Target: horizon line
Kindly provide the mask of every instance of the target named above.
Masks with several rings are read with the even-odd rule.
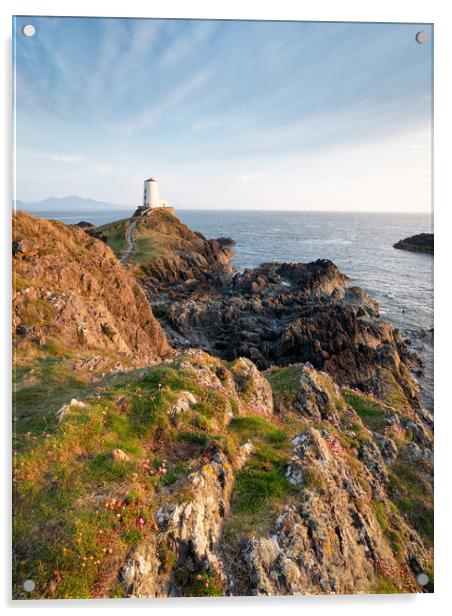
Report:
[[[276,212],[285,213],[289,212],[310,213],[321,213],[330,214],[334,213],[363,214],[392,214],[413,215],[417,214],[424,215],[433,215],[433,208],[429,211],[412,211],[390,210],[355,210],[333,209],[329,210],[319,209],[266,209],[244,208],[190,208],[182,207],[178,208],[173,206],[175,211],[223,212]],[[126,212],[130,209],[136,209],[137,206],[130,206],[130,208],[120,207],[116,209],[90,210],[89,214],[103,213]],[[30,211],[37,213],[41,212],[50,213],[58,213],[48,209],[31,209]],[[66,214],[81,213],[86,213],[82,210],[68,209]],[[28,209],[13,207],[13,211],[17,210],[26,212],[30,210]]]

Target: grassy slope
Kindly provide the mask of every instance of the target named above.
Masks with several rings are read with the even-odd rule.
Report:
[[[117,583],[117,572],[129,549],[154,529],[154,513],[166,496],[159,488],[172,484],[195,468],[203,451],[212,445],[221,447],[233,463],[239,445],[251,438],[257,451],[237,474],[231,500],[231,513],[225,521],[224,543],[232,553],[239,550],[244,536],[267,531],[279,508],[296,497],[296,490],[287,482],[284,472],[290,453],[290,440],[308,424],[298,413],[290,412],[268,419],[253,414],[237,417],[238,404],[247,406],[248,394],[245,390],[239,399],[226,391],[217,391],[200,382],[187,367],[191,359],[183,357],[175,363],[108,378],[98,383],[78,381],[56,361],[46,366],[35,384],[20,401],[29,416],[36,415],[33,431],[20,429],[21,417],[16,435],[14,525],[16,556],[14,563],[15,597],[22,597],[21,581],[28,578],[35,580],[36,588],[28,597],[73,597],[120,596],[123,591]],[[427,540],[431,539],[428,524],[431,501],[422,491],[420,474],[405,463],[402,455],[390,476],[394,511],[402,511]],[[370,428],[380,429],[379,415],[383,410],[374,399],[350,390],[344,390],[347,400]],[[52,387],[44,385],[53,369],[61,391],[61,400],[69,401],[75,384],[77,397],[89,404],[85,409],[73,408],[61,423],[56,422],[52,406],[55,402]],[[301,367],[272,369],[266,374],[276,394],[290,400],[295,393]],[[329,429],[341,444],[351,465],[358,465],[353,449],[358,449],[360,440],[368,438],[361,427],[350,425],[355,434],[353,439],[326,422],[315,427]],[[180,391],[191,391],[199,401],[193,410],[181,413],[176,426],[169,421],[167,412]],[[376,503],[376,515],[395,552],[400,539],[393,529],[387,512]],[[221,594],[217,581],[209,578],[192,590],[192,594]],[[401,589],[390,579],[382,577],[376,580],[375,592],[397,592]],[[319,476],[306,473],[306,484],[322,491]],[[124,451],[128,460],[116,461],[111,452],[117,448]],[[227,426],[226,416],[230,408],[235,416]],[[164,460],[168,469],[164,476],[158,472]],[[221,360],[210,358],[214,370]],[[337,410],[343,412],[343,402],[340,398]],[[416,515],[422,501],[425,510]]]
[[[132,219],[128,218],[103,225],[97,228],[98,230],[105,234],[108,239],[108,244],[118,258],[127,247],[126,236],[126,231]]]
[[[141,264],[160,256],[171,256],[172,249],[177,249],[177,234],[173,233],[172,218],[171,214],[158,212],[149,217],[139,219],[134,234],[134,249],[127,262]],[[127,246],[126,239],[127,228],[134,219],[129,218],[104,225],[98,228],[103,233],[108,237],[107,243],[119,258]],[[159,230],[155,230],[153,221],[158,219],[160,223],[160,217],[165,223],[165,229],[160,225]]]
[[[292,492],[282,472],[289,453],[289,439],[296,431],[295,425],[289,431],[276,420],[265,420],[259,417],[236,417],[226,429],[225,414],[229,406],[237,409],[237,400],[199,384],[190,372],[177,365],[156,367],[143,372],[110,378],[99,384],[79,384],[77,395],[89,405],[86,409],[73,408],[60,424],[49,411],[45,430],[41,433],[42,415],[34,432],[16,433],[14,531],[17,555],[14,562],[15,595],[22,597],[20,580],[33,578],[37,586],[31,596],[74,597],[113,596],[119,592],[115,582],[119,564],[130,547],[153,529],[153,514],[164,495],[158,491],[158,486],[170,484],[189,472],[194,461],[211,443],[220,446],[233,461],[238,446],[251,435],[258,451],[250,463],[239,472],[233,498],[233,526],[247,524],[249,528],[268,518],[269,509]],[[192,413],[182,413],[177,428],[168,421],[167,411],[180,390],[192,392],[199,401]],[[128,461],[117,461],[111,455],[116,447],[128,455]],[[34,406],[35,385],[27,400],[30,413]],[[159,475],[157,471],[166,457],[167,475]],[[40,394],[40,409],[45,407],[44,394]],[[72,383],[69,375],[65,384],[70,391]],[[139,517],[145,521],[144,529],[138,526]],[[213,581],[211,593],[216,594]],[[61,372],[61,387],[65,379]]]

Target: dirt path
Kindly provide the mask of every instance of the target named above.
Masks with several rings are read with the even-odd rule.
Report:
[[[134,247],[134,241],[133,234],[138,221],[138,219],[132,222],[128,227],[126,233],[126,237],[127,247],[125,251],[121,256],[120,260],[123,262],[127,261],[133,251]]]

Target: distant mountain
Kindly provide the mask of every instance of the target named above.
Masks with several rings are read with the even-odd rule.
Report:
[[[62,198],[50,197],[38,202],[26,202],[18,200],[15,203],[16,209],[36,212],[40,211],[55,212],[67,211],[120,210],[129,210],[134,206],[130,206],[100,201],[93,199],[80,197],[76,195],[72,195]]]

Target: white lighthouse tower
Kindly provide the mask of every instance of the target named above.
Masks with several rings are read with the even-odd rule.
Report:
[[[144,181],[144,191],[143,206],[151,208],[162,207],[163,203],[160,199],[159,194],[158,183],[155,178],[152,177]]]
[[[165,201],[160,198],[159,194],[158,181],[153,177],[151,177],[144,181],[143,205],[139,206],[134,215],[135,216],[146,216],[150,214],[154,211],[163,208],[172,213],[174,213],[174,209]]]

